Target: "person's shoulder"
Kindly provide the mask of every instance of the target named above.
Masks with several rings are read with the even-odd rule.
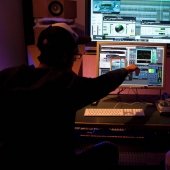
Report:
[[[36,68],[32,65],[29,65],[23,64],[21,65],[10,67],[5,68],[0,71],[0,74],[11,73],[9,72],[13,73],[20,70],[30,69],[34,69]]]

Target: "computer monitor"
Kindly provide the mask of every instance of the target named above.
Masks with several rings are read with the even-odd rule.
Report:
[[[136,76],[135,72],[132,73],[127,76],[125,80],[121,85],[121,87],[148,88],[160,88],[160,89],[164,87],[165,73],[165,68],[166,48],[167,44],[149,43],[140,43],[118,42],[107,42],[103,41],[103,42],[99,41],[98,43],[97,41],[97,52],[98,62],[97,69],[98,75],[101,75],[106,73],[111,70],[119,69],[120,68],[125,67],[130,64],[136,64],[140,69],[140,74]]]
[[[170,0],[87,0],[86,7],[86,31],[91,37],[93,41],[124,41],[133,42],[166,43],[170,43]]]

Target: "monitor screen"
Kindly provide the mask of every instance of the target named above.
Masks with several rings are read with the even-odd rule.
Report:
[[[136,64],[140,69],[140,74],[136,76],[135,72],[132,73],[127,76],[125,80],[121,85],[123,87],[128,87],[133,88],[131,87],[140,88],[163,88],[164,86],[165,63],[166,49],[166,44],[160,43],[161,44],[155,43],[139,43],[117,42],[107,42],[103,41],[103,42],[99,41],[98,43],[97,41],[97,49],[98,65],[97,70],[98,68],[98,75],[101,75],[106,73],[111,70],[119,69],[120,68],[125,67],[130,64]]]
[[[170,0],[87,0],[89,1],[86,6],[87,10],[86,11],[86,28],[88,33],[91,37],[93,41],[122,41],[135,42],[166,43],[170,43]]]

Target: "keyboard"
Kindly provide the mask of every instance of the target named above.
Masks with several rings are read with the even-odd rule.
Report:
[[[134,109],[135,108],[131,109],[124,109],[108,108],[86,108],[85,111],[84,116],[144,116],[144,110],[142,108]]]

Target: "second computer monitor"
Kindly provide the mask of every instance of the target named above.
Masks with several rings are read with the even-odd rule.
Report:
[[[125,67],[130,64],[136,64],[140,69],[140,74],[136,76],[135,72],[131,74],[128,75],[125,80],[121,85],[123,87],[149,88],[163,88],[164,86],[165,67],[166,49],[166,44],[151,43],[139,43],[117,42],[99,42],[101,41],[97,42],[97,50],[98,64],[97,69],[98,75],[102,75],[111,70],[119,69],[120,68]]]

